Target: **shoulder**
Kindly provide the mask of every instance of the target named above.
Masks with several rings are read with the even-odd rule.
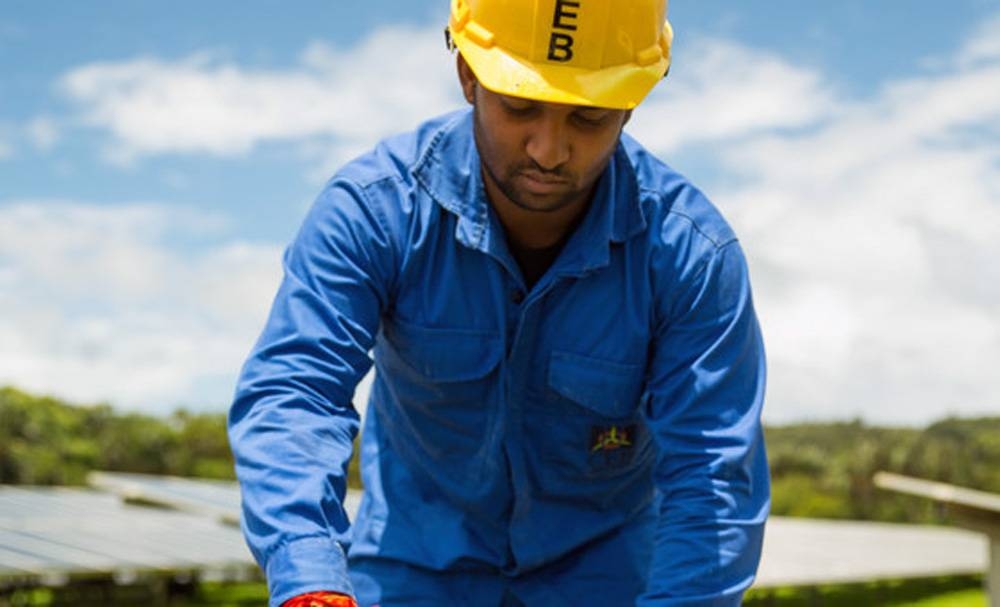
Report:
[[[721,250],[738,241],[735,232],[719,210],[699,188],[628,135],[622,135],[622,146],[635,173],[639,202],[646,224],[646,242],[654,251],[667,259],[676,267],[690,266],[692,270],[708,262]]]
[[[707,245],[721,247],[736,239],[735,233],[720,211],[701,190],[689,181],[686,177],[669,166],[628,135],[622,135],[622,144],[630,160],[636,176],[641,207],[651,230],[664,238],[687,233],[693,237],[705,240]]]
[[[328,181],[327,185],[348,182],[362,188],[366,188],[376,183],[387,180],[394,180],[408,183],[412,181],[414,171],[443,136],[456,127],[465,112],[456,111],[429,119],[410,132],[397,134],[382,140],[370,150],[348,162]]]
[[[462,138],[464,113],[460,111],[433,118],[420,125],[413,131],[392,136],[381,141],[368,151],[348,162],[327,181],[307,213],[294,246],[317,247],[329,251],[366,251],[373,256],[378,252],[379,259],[390,260],[392,267],[403,267],[412,249],[412,243],[420,241],[429,231],[447,229],[435,201],[422,181],[422,171],[438,174],[436,160],[445,141]]]
[[[659,159],[629,136],[623,135],[622,144],[635,174],[638,198],[647,229],[637,240],[645,252],[652,288],[670,309],[682,309],[689,304],[688,297],[700,291],[707,282],[716,282],[716,277],[731,285],[743,284],[746,270],[742,250],[735,233],[723,215],[704,193],[681,174]]]
[[[461,125],[462,111],[445,114],[428,120],[412,131],[391,136],[378,142],[374,147],[343,165],[326,183],[320,192],[312,209],[312,215],[362,213],[378,223],[383,230],[393,233],[406,229],[416,216],[432,216],[433,206],[429,197],[421,195],[418,172],[446,136]]]

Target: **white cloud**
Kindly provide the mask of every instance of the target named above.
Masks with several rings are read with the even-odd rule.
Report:
[[[60,139],[59,128],[55,120],[47,116],[40,116],[23,123],[0,123],[0,160],[15,157],[15,144],[23,150],[29,145],[40,151],[50,151]]]
[[[969,67],[981,61],[988,62],[996,62],[1000,55],[1000,13],[987,20],[981,24],[977,33],[973,36],[959,53],[957,57],[957,63],[962,67]]]
[[[56,123],[52,118],[44,116],[40,116],[30,120],[24,129],[28,138],[37,149],[44,151],[50,150],[59,140],[59,129]]]
[[[177,405],[221,407],[230,398],[237,371],[259,330],[280,275],[280,248],[224,239],[221,220],[203,217],[192,210],[165,205],[139,204],[110,206],[52,201],[12,201],[0,205],[0,381],[82,402],[107,400],[124,407],[163,411]],[[169,246],[170,237],[180,232],[189,237],[202,235],[207,243],[195,252],[182,252]]]
[[[666,80],[655,89],[635,113],[629,129],[644,141],[654,142],[660,152],[669,152],[691,143],[732,139],[771,131],[775,129],[807,126],[834,113],[836,101],[832,93],[822,86],[821,74],[793,65],[774,55],[741,46],[733,42],[715,39],[694,40],[684,51],[684,57],[675,59],[676,66]]]
[[[333,139],[344,149],[365,147],[384,135],[411,127],[430,114],[454,108],[459,99],[452,58],[447,54],[439,31],[393,27],[376,31],[359,46],[344,51],[316,43],[305,51],[298,66],[288,71],[248,70],[202,53],[174,63],[151,59],[87,65],[74,70],[62,78],[62,89],[79,105],[88,124],[110,131],[115,140],[112,147],[124,156],[172,152],[204,152],[221,155],[242,154],[265,142],[309,138]]]
[[[734,185],[713,194],[735,225],[750,256],[771,365],[767,418],[772,421],[858,417],[881,422],[923,423],[953,413],[969,415],[1000,412],[1000,382],[995,367],[1000,358],[1000,146],[1000,18],[985,25],[938,70],[921,77],[888,82],[873,98],[848,98],[823,88],[823,74],[729,44],[703,49],[695,63],[703,86],[683,77],[658,92],[638,136],[669,158],[685,144],[707,143]]]

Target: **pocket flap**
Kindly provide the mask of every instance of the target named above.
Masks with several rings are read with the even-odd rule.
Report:
[[[498,334],[483,330],[428,327],[397,321],[386,323],[384,330],[387,338],[399,357],[416,371],[430,379],[443,382],[468,381],[484,377],[499,364],[502,354],[501,343]]]
[[[549,387],[564,397],[605,416],[620,417],[630,415],[637,407],[643,386],[644,367],[640,365],[602,360],[566,352],[553,351],[550,358],[548,373],[548,381]]]

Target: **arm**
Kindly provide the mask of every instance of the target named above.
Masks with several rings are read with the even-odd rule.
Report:
[[[249,547],[268,578],[272,607],[305,592],[322,590],[351,594],[342,542],[348,539],[349,522],[342,505],[346,489],[346,472],[358,426],[358,415],[350,401],[357,383],[372,364],[367,353],[372,347],[382,311],[386,306],[395,263],[383,219],[364,198],[364,192],[346,183],[334,183],[321,194],[284,257],[284,277],[264,330],[243,369],[229,417],[229,432],[243,499],[243,528]]]
[[[764,389],[765,365],[761,335],[752,304],[746,264],[736,240],[716,247],[673,294],[658,297],[658,325],[649,382],[650,400],[645,414],[658,447],[655,480],[662,497],[648,586],[638,603],[641,607],[682,607],[737,606],[753,580],[759,560],[765,521],[769,507],[769,481],[760,420]]]

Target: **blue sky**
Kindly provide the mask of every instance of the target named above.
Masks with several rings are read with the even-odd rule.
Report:
[[[0,382],[85,402],[108,401],[121,408],[163,412],[178,406],[224,410],[240,363],[259,330],[278,279],[280,252],[327,175],[378,139],[461,104],[441,33],[448,12],[445,0],[294,3],[262,2],[141,2],[47,3],[14,0],[0,8]],[[951,414],[1000,413],[1000,177],[1000,8],[993,2],[859,1],[824,3],[701,0],[671,3],[670,17],[677,34],[671,75],[638,111],[628,130],[705,190],[735,225],[748,253],[771,362],[768,421],[863,418],[878,422],[917,425]]]

